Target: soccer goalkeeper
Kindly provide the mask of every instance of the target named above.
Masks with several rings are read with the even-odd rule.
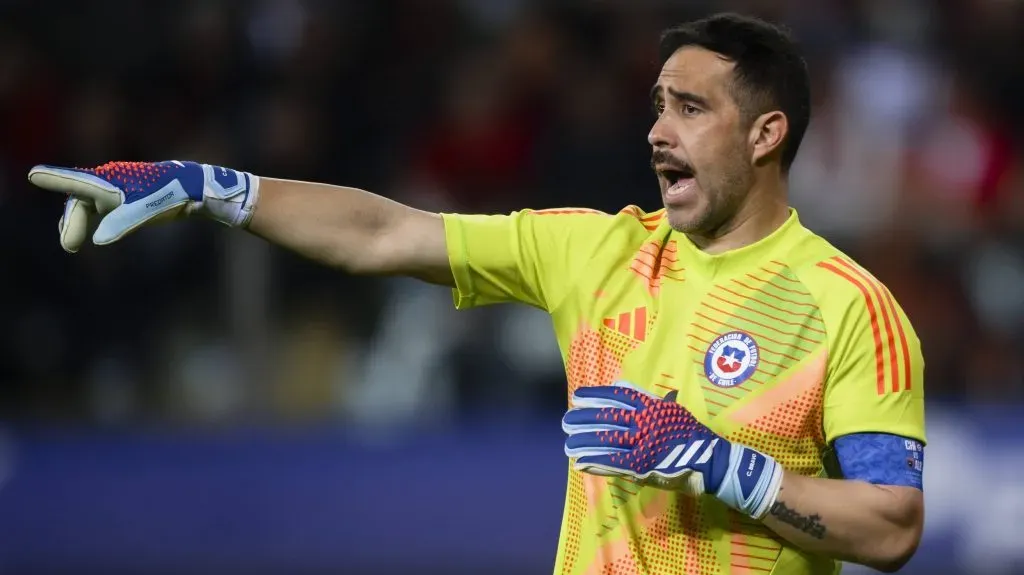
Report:
[[[74,253],[91,234],[94,244],[111,244],[148,222],[198,214],[250,232],[307,257],[354,274],[403,274],[454,288],[455,305],[461,309],[503,302],[521,302],[550,312],[566,365],[569,407],[562,421],[569,460],[566,499],[555,570],[559,574],[832,574],[844,559],[892,572],[912,557],[922,533],[923,362],[914,329],[888,290],[860,266],[801,225],[787,201],[787,174],[809,121],[809,82],[804,62],[786,33],[767,23],[734,15],[720,15],[669,30],[662,38],[662,68],[650,95],[656,116],[648,138],[664,208],[649,214],[631,205],[615,215],[582,209],[522,211],[506,215],[429,214],[357,189],[263,177],[222,167],[189,162],[111,163],[92,169],[38,166],[29,173],[31,183],[69,196],[59,227],[62,247]]]

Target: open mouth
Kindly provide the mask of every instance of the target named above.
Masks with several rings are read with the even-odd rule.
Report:
[[[688,166],[679,166],[677,167],[667,167],[658,169],[659,175],[666,180],[668,186],[667,193],[681,192],[688,184],[692,183],[695,175],[693,169]]]

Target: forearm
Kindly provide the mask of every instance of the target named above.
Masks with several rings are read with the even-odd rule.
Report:
[[[795,545],[805,550],[868,566],[887,572],[897,569],[908,560],[915,550],[921,534],[921,510],[916,506],[906,505],[897,489],[869,484],[864,482],[805,477],[786,471],[779,496],[763,521],[765,525]]]
[[[260,196],[248,228],[251,233],[315,261],[357,274],[405,274],[440,283],[451,283],[445,255],[443,224],[439,215],[426,213],[378,195],[358,189],[318,183],[265,178],[260,180]]]
[[[378,195],[352,188],[309,182],[264,178],[260,181],[260,195],[249,229],[254,234],[316,261],[348,270],[357,270],[363,266],[361,260],[367,246],[372,245],[394,222],[408,208]]]

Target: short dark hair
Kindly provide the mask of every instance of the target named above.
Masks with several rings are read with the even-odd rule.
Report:
[[[733,95],[744,117],[751,121],[759,115],[774,110],[780,110],[787,116],[789,131],[783,145],[781,160],[783,170],[787,171],[794,160],[810,119],[810,81],[806,63],[794,39],[786,29],[757,18],[731,13],[722,13],[680,25],[667,30],[661,35],[660,56],[662,65],[681,48],[688,46],[698,46],[721,55],[734,63],[734,78]]]

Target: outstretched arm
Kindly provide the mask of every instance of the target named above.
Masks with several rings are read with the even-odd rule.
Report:
[[[425,212],[362,190],[319,183],[268,178],[228,168],[185,161],[156,162],[111,162],[91,169],[40,165],[30,170],[29,179],[34,185],[69,196],[59,225],[61,245],[69,252],[77,252],[91,231],[94,244],[111,244],[149,223],[197,213],[232,227],[243,227],[273,243],[324,264],[365,275],[407,275],[444,285],[455,286],[447,255],[444,224],[441,215]]]
[[[149,224],[198,214],[234,228],[241,228],[309,259],[358,275],[403,275],[456,289],[456,304],[461,308],[504,302],[520,302],[551,311],[568,294],[602,238],[616,225],[648,233],[639,223],[600,212],[580,209],[526,210],[503,215],[440,214],[423,211],[356,188],[260,176],[221,166],[173,160],[158,162],[110,162],[90,169],[37,164],[27,175],[32,184],[68,197],[58,228],[61,247],[70,253],[77,252],[90,237],[95,245],[110,245]]]
[[[453,286],[454,282],[446,251],[444,225],[440,215],[416,209],[360,189],[308,182],[263,178],[260,182],[260,196],[248,229],[254,234],[311,259],[355,274],[374,275],[407,275],[442,285]]]

